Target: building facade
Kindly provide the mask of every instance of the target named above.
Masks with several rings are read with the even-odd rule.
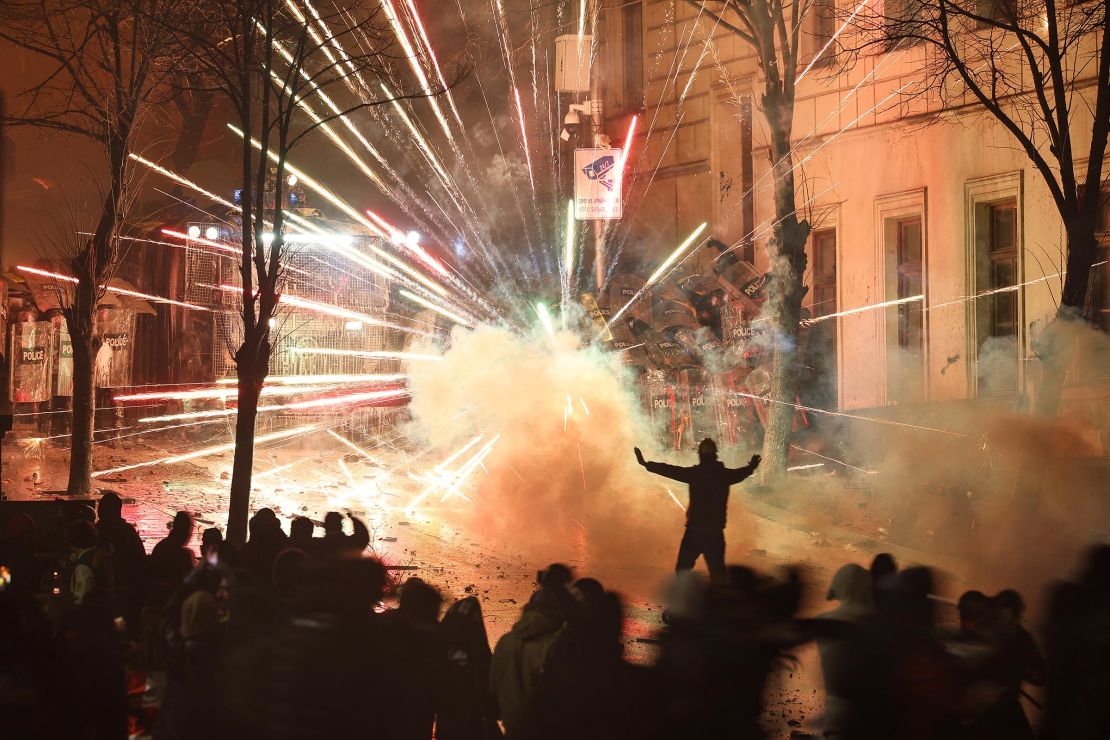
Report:
[[[819,54],[840,24],[832,0],[817,3],[803,25],[800,68],[807,70],[798,85],[793,133],[799,210],[811,223],[806,306],[814,316],[835,314],[837,403],[842,410],[875,410],[976,399],[1019,406],[1035,395],[1041,369],[1034,348],[1040,331],[1056,312],[1063,280],[1065,233],[1046,184],[1003,127],[976,105],[943,103],[939,92],[924,87],[922,45],[859,57],[843,68],[834,53]],[[659,260],[704,220],[714,238],[733,246],[760,270],[768,267],[764,247],[775,222],[767,127],[760,110],[760,73],[750,46],[695,5],[676,0],[644,0],[604,8],[597,27],[606,130],[618,141],[633,115],[640,116],[617,259],[633,264]],[[1103,336],[1093,332],[1079,347],[1066,398],[1104,404],[1110,395],[1110,361]],[[1107,210],[1101,210],[1103,244],[1091,291],[1094,324],[1107,327]],[[1091,127],[1086,106],[1073,104],[1077,151],[1085,151]],[[1077,101],[1092,90],[1079,87]]]

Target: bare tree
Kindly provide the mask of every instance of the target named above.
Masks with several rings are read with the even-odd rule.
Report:
[[[1091,319],[1088,294],[1097,247],[1096,231],[1110,121],[1110,3],[1100,0],[889,0],[883,5],[858,13],[854,19],[856,42],[848,44],[847,54],[924,44],[921,91],[939,91],[946,107],[977,104],[1004,128],[1046,184],[1066,231],[1065,273],[1058,313],[1042,333],[1035,349],[1045,370],[1033,410],[1040,416],[1057,415],[1066,373],[1074,355],[1076,319]]]
[[[121,256],[118,235],[130,201],[130,165],[128,157],[140,122],[164,79],[172,59],[172,39],[163,23],[149,22],[150,17],[170,18],[178,12],[179,0],[8,0],[0,11],[0,36],[42,60],[48,68],[45,76],[22,93],[20,109],[3,120],[7,125],[30,126],[96,141],[105,151],[101,198],[91,235],[81,240],[65,255],[77,283],[62,311],[72,340],[74,375],[71,448],[68,493],[76,495],[90,492],[95,394],[94,361],[101,344],[95,325],[95,312],[107,284],[118,267]]]
[[[258,401],[268,371],[272,344],[271,332],[281,292],[286,251],[285,230],[288,219],[286,166],[289,153],[303,138],[322,125],[354,111],[408,97],[420,97],[443,92],[435,88],[392,97],[378,93],[377,80],[389,77],[391,37],[378,22],[379,7],[350,3],[322,14],[305,0],[202,0],[181,36],[190,51],[187,62],[196,78],[210,81],[209,89],[225,96],[234,113],[243,141],[240,152],[242,257],[241,262],[243,342],[234,350],[238,393],[234,459],[230,491],[228,538],[235,546],[245,542],[250,495]],[[358,91],[356,102],[340,107],[333,99]],[[322,96],[326,95],[336,107],[327,105]]]
[[[808,0],[686,0],[710,16],[749,45],[755,53],[762,76],[761,108],[769,129],[775,212],[775,222],[767,247],[771,274],[769,289],[776,340],[770,395],[772,401],[765,429],[763,448],[763,480],[768,482],[784,474],[787,464],[799,378],[798,335],[802,301],[807,291],[803,283],[807,260],[805,246],[810,230],[809,222],[799,218],[796,206],[795,168],[791,143],[803,21],[812,4]]]

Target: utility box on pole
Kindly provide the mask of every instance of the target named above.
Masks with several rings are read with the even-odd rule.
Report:
[[[557,37],[555,41],[556,53],[555,76],[555,92],[581,93],[590,91],[590,80],[592,35],[579,36],[574,33]]]

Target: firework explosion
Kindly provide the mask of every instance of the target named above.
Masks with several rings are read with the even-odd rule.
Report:
[[[382,0],[383,24],[401,52],[389,75],[371,76],[350,61],[369,42],[356,26],[338,30],[308,2],[288,0],[286,8],[316,42],[320,62],[346,70],[341,85],[324,90],[301,68],[309,90],[295,103],[320,136],[283,163],[290,186],[338,216],[327,220],[308,209],[287,209],[285,282],[273,326],[275,357],[261,393],[254,481],[287,492],[266,494],[296,511],[298,491],[327,488],[327,503],[404,519],[465,510],[487,531],[525,546],[556,545],[568,527],[603,533],[598,539],[618,553],[652,532],[658,513],[683,507],[673,492],[628,484],[631,447],[655,439],[660,447],[674,447],[676,399],[652,398],[630,365],[647,366],[646,355],[669,342],[696,347],[699,363],[719,377],[737,364],[737,354],[691,323],[689,335],[645,332],[625,341],[613,335],[628,324],[652,324],[655,299],[675,291],[679,276],[710,240],[709,223],[689,224],[658,251],[672,250],[623,291],[611,291],[623,256],[636,260],[633,225],[646,214],[647,192],[674,145],[695,78],[716,67],[726,86],[731,84],[711,39],[719,24],[699,11],[691,24],[665,19],[675,30],[675,51],[668,66],[661,52],[648,62],[649,73],[674,93],[675,114],[666,124],[665,95],[622,128],[606,210],[621,198],[621,219],[579,220],[565,181],[575,147],[560,144],[564,114],[578,106],[590,117],[589,91],[556,93],[555,64],[538,41],[566,29],[591,65],[601,52],[587,2],[510,8],[500,0],[460,4],[434,19],[422,17],[414,0]],[[224,372],[208,383],[121,390],[113,400],[124,407],[144,407],[132,426],[105,429],[162,448],[143,459],[94,471],[99,480],[137,470],[227,460],[238,394]],[[198,222],[166,224],[150,247],[186,249],[191,258],[219,266],[208,279],[191,281],[183,301],[108,284],[107,292],[227,320],[244,289],[233,278],[243,253],[233,228],[241,206],[161,162],[132,153],[135,164],[192,195]],[[897,49],[874,65],[812,129],[797,136],[795,172],[855,124],[911,91],[910,81],[865,106],[861,92],[907,52]],[[946,442],[970,436],[940,423],[881,420],[770,398],[767,386],[730,387],[730,399],[753,407],[787,403],[804,420],[823,415]],[[806,475],[900,476],[898,463],[879,471],[834,448],[796,446],[789,472]],[[803,321],[803,326],[890,309],[962,312],[988,291],[926,303],[924,294],[850,307]],[[348,339],[330,344],[301,341],[312,321],[337,321]],[[771,188],[786,174],[770,168],[725,206]],[[862,7],[863,0],[797,77],[806,77]],[[66,287],[76,277],[21,265],[18,270]],[[471,51],[474,63],[456,85],[449,60]],[[765,241],[779,223],[771,218],[753,225],[749,239]],[[746,318],[758,347],[768,317],[757,310]],[[226,136],[262,144],[229,122]],[[798,205],[805,209],[837,186],[833,182]],[[720,244],[720,266],[743,245]],[[519,535],[543,524],[550,541]],[[293,53],[273,38],[272,48],[291,65]],[[32,453],[58,435],[25,440]],[[829,134],[826,124],[835,118],[844,124]]]

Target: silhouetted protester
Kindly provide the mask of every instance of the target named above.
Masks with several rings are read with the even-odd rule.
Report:
[[[274,560],[281,551],[287,547],[288,538],[281,529],[279,520],[270,508],[262,508],[248,521],[249,540],[242,548],[239,554],[239,565],[250,572],[254,578],[255,583],[264,589],[272,588],[272,573]]]
[[[794,617],[801,594],[800,574],[791,570],[785,582],[773,583],[747,568],[733,566],[728,569],[727,582],[712,584],[700,593],[686,585],[680,592],[688,603],[671,605],[672,622],[663,635],[658,667],[661,685],[665,688],[663,737],[720,738],[763,738],[761,722],[763,695],[769,675],[791,647],[807,639],[795,626]]]
[[[303,516],[295,516],[290,525],[289,546],[297,548],[307,553],[311,550],[314,530],[314,525],[311,519]]]
[[[210,562],[217,562],[228,568],[233,568],[238,562],[238,554],[224,538],[222,532],[216,527],[205,528],[202,533],[200,549],[201,559]]]
[[[1022,627],[1021,620],[1024,610],[1024,601],[1016,591],[1006,590],[991,598],[975,599],[972,608],[976,613],[967,620],[977,624],[970,628],[980,634],[989,647],[968,697],[970,716],[966,724],[966,737],[987,740],[1030,740],[1035,736],[1021,705],[1020,697],[1023,683],[1039,685],[1045,681],[1045,663],[1033,637]]]
[[[147,557],[145,547],[134,526],[122,518],[122,501],[118,495],[112,492],[107,492],[102,495],[97,508],[98,518],[96,522],[99,546],[110,564],[114,603],[124,618],[128,633],[133,637],[138,634],[140,614],[144,600],[147,575]]]
[[[324,537],[312,539],[312,548],[309,554],[324,558],[351,557],[358,557],[368,546],[370,538],[369,531],[363,522],[348,511],[347,517],[351,521],[353,532],[349,535],[342,532],[343,516],[337,512],[328,512],[324,519]]]
[[[382,670],[391,678],[390,696],[384,697],[387,708],[381,718],[383,736],[403,740],[425,740],[432,735],[435,712],[435,701],[440,688],[446,663],[438,622],[443,599],[439,591],[419,578],[409,578],[401,587],[398,608],[381,614],[383,643]]]
[[[0,565],[7,569],[1,578],[3,582],[3,590],[9,593],[15,592],[25,595],[38,593],[42,586],[42,568],[37,558],[38,542],[38,530],[34,518],[23,512],[13,512],[0,535]]]
[[[862,624],[874,616],[871,573],[856,564],[848,564],[841,567],[834,576],[826,595],[827,600],[840,602],[836,608],[818,615],[818,619],[835,621],[839,627],[817,637],[817,646],[825,685],[826,699],[823,727],[825,739],[856,738],[867,729],[863,727],[866,713],[859,710],[860,692],[869,688],[865,674],[867,667],[861,660],[857,650]]]
[[[442,681],[436,705],[436,740],[488,740],[502,736],[497,721],[496,701],[490,688],[489,678],[492,655],[485,627],[480,603],[476,597],[470,596],[457,601],[448,608],[440,624],[440,643],[446,657]]]
[[[1044,642],[1048,673],[1045,710],[1038,734],[1044,740],[1078,740],[1082,738],[1102,739],[1110,738],[1110,641],[1110,545],[1103,544],[1094,547],[1089,553],[1078,581],[1057,584],[1050,593],[1048,616],[1044,631]]]
[[[933,577],[929,568],[913,567],[899,571],[894,578],[885,580],[880,590],[886,592],[876,601],[879,611],[871,632],[866,639],[866,648],[881,669],[880,682],[868,698],[878,727],[883,728],[888,724],[896,738],[942,738],[959,736],[964,694],[960,675],[952,664],[936,629],[934,607],[930,596],[933,592]]]
[[[125,679],[125,636],[118,626],[109,596],[101,587],[107,579],[101,564],[94,526],[89,521],[77,520],[66,529],[66,536],[74,561],[72,580],[73,607],[63,613],[57,626],[56,645],[58,660],[57,684],[54,689],[60,702],[58,709],[62,726],[61,738],[125,738],[127,733]]]
[[[693,569],[699,555],[704,557],[712,579],[718,581],[725,577],[725,543],[724,534],[730,486],[749,478],[760,464],[761,456],[753,455],[748,465],[737,469],[728,469],[717,458],[717,447],[712,439],[706,438],[699,445],[699,462],[696,466],[684,467],[645,460],[639,448],[634,450],[638,462],[651,472],[689,485],[689,504],[686,514],[686,529],[681,542],[675,568],[677,572]]]
[[[898,571],[897,563],[893,555],[889,553],[878,553],[874,557],[870,565],[870,576],[873,589],[877,588],[878,584],[884,579],[896,575]]]
[[[112,579],[109,559],[98,547],[97,531],[93,525],[83,520],[78,520],[71,523],[66,530],[65,537],[70,549],[70,593],[75,604],[96,603],[105,606],[110,605],[112,594]]]
[[[529,738],[540,740],[575,737],[587,739],[650,738],[658,728],[649,670],[624,662],[622,637],[623,607],[618,595],[604,590],[595,579],[580,579],[573,590],[578,596],[581,608],[560,633],[547,659],[545,670],[540,678],[526,733]]]
[[[7,737],[49,737],[43,722],[43,700],[58,690],[52,684],[50,653],[50,630],[42,609],[36,599],[40,590],[41,574],[36,556],[37,542],[37,528],[32,518],[24,512],[13,512],[4,529],[0,531],[0,686],[8,687],[0,696],[0,733]]]
[[[297,589],[309,571],[309,557],[303,550],[293,547],[287,547],[278,554],[273,563],[272,580],[274,587],[274,595],[278,601],[286,601],[294,597]]]
[[[192,517],[188,512],[180,511],[175,515],[169,534],[156,544],[150,555],[149,566],[152,579],[161,585],[163,590],[168,589],[171,593],[192,569],[194,560],[190,545],[193,536],[194,526]]]
[[[313,561],[291,600],[289,610],[274,627],[238,644],[230,663],[229,704],[235,711],[231,723],[244,729],[236,737],[282,738],[306,740],[358,737],[395,738],[384,730],[399,690],[382,657],[388,646],[383,636],[381,616],[374,613],[374,606],[381,600],[386,579],[384,566],[373,558]]]
[[[519,737],[524,735],[538,684],[543,674],[549,653],[575,602],[566,588],[571,579],[571,570],[562,564],[554,564],[538,574],[539,589],[534,593],[511,630],[500,638],[493,652],[490,675],[490,685],[496,697],[499,710],[508,737]]]
[[[155,740],[183,740],[202,737],[211,740],[223,736],[224,723],[221,719],[221,703],[217,694],[217,677],[221,668],[223,640],[218,601],[215,594],[204,589],[191,592],[181,605],[178,629],[170,636],[167,652],[168,657],[167,686],[154,735]]]

